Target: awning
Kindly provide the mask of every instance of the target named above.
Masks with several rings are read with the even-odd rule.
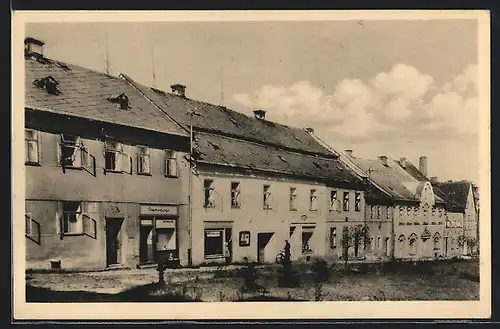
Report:
[[[204,228],[207,229],[213,229],[228,228],[232,228],[233,226],[233,222],[231,221],[205,221],[204,224]]]

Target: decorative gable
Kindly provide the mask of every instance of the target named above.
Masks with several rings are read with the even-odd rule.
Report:
[[[45,77],[40,79],[36,79],[33,81],[33,85],[45,91],[49,94],[54,95],[58,95],[61,93],[58,89],[57,87],[59,83],[55,78],[51,76],[50,76]]]
[[[434,206],[435,202],[435,199],[433,189],[430,183],[426,181],[422,188],[420,197],[421,203],[426,204],[430,206]]]

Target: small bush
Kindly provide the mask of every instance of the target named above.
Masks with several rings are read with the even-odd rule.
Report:
[[[300,284],[300,276],[298,272],[294,269],[291,263],[284,263],[280,268],[278,271],[278,286],[281,287],[286,287],[291,288],[298,287]]]
[[[254,293],[263,289],[263,286],[257,283],[257,281],[260,277],[260,273],[253,263],[249,263],[238,271],[238,276],[243,277],[243,284],[241,288],[241,292],[246,293]]]
[[[312,264],[311,268],[314,282],[326,282],[329,280],[330,276],[330,268],[325,260],[318,259]]]

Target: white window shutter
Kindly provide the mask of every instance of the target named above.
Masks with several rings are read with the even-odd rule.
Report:
[[[61,143],[59,142],[57,142],[56,146],[57,152],[56,150],[57,158],[57,166],[61,166],[62,164],[62,160],[61,147]]]

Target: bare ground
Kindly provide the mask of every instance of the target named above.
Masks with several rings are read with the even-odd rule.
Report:
[[[260,276],[258,282],[268,290],[264,295],[287,300],[316,300],[339,301],[372,300],[479,300],[478,262],[454,262],[444,262],[427,266],[417,265],[404,270],[394,269],[381,270],[372,268],[364,270],[342,271],[333,271],[329,280],[320,284],[314,283],[311,277],[309,265],[296,266],[301,274],[301,286],[294,288],[282,288],[277,286],[276,267],[259,268]],[[156,269],[126,270],[80,273],[27,273],[27,300],[48,301],[68,301],[73,300],[84,301],[101,300],[120,301],[171,301],[172,295],[179,300],[197,300],[210,302],[239,300],[244,298],[259,297],[262,293],[250,294],[239,293],[244,280],[237,275],[237,267],[228,267],[221,271],[217,271],[213,268],[172,270],[165,272],[166,286],[156,284],[158,277]]]

